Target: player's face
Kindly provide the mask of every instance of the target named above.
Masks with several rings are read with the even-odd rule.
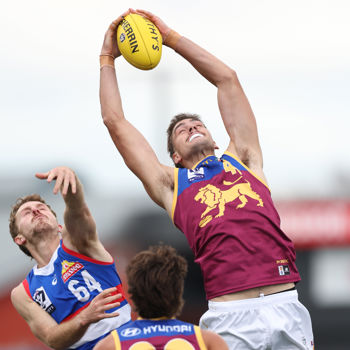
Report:
[[[202,122],[196,120],[190,119],[185,119],[178,122],[173,129],[172,140],[174,146],[175,152],[183,159],[189,158],[195,153],[199,153],[203,151],[203,150],[210,153],[214,153],[216,147],[215,143],[212,138],[210,133],[207,129]]]
[[[18,210],[16,214],[16,222],[18,229],[19,233],[28,238],[32,236],[37,233],[42,233],[48,230],[52,230],[58,227],[57,219],[48,207],[48,206],[43,203],[36,201],[30,201],[23,204]]]

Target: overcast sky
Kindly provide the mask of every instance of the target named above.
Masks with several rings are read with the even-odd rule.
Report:
[[[126,192],[133,191],[143,193],[143,188],[126,167],[115,149],[101,120],[98,96],[99,70],[98,57],[104,34],[110,22],[129,7],[144,8],[154,12],[177,31],[201,45],[236,70],[257,118],[259,133],[265,161],[265,171],[273,192],[276,196],[329,196],[335,179],[331,177],[338,172],[349,174],[350,126],[350,3],[345,0],[253,0],[197,1],[179,0],[175,2],[157,0],[124,2],[107,0],[91,1],[82,0],[40,1],[11,0],[0,4],[0,61],[0,112],[2,125],[0,129],[0,151],[1,176],[32,177],[35,171],[45,171],[56,165],[68,165],[80,172],[94,188],[102,193]],[[185,60],[168,48],[164,48],[161,62],[155,70],[145,72],[134,68],[121,57],[116,62],[119,83],[126,117],[143,132],[163,162],[171,164],[166,153],[166,139],[165,130],[172,115],[181,112],[193,112],[201,114],[223,153],[229,142],[221,122],[216,101],[216,89],[196,72]]]

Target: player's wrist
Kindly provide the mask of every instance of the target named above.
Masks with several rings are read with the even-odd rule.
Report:
[[[88,318],[84,316],[84,311],[79,314],[78,314],[76,318],[75,318],[78,325],[78,328],[83,329],[87,329],[91,322],[89,322]]]
[[[107,66],[114,68],[114,64],[115,58],[113,55],[109,54],[104,54],[102,53],[99,57],[100,64],[100,68],[104,68],[102,67]]]
[[[181,38],[182,37],[180,34],[173,30],[170,30],[168,34],[163,38],[163,44],[175,50],[176,50],[176,46],[178,42]]]

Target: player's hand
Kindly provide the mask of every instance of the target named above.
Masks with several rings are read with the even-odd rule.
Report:
[[[145,10],[139,9],[136,10],[130,9],[131,12],[139,14],[145,17],[155,24],[160,32],[162,36],[163,40],[163,44],[164,43],[167,36],[170,33],[171,29],[166,23],[157,16],[150,12]]]
[[[56,194],[61,190],[62,195],[66,195],[70,187],[72,193],[75,194],[77,187],[77,180],[74,171],[67,167],[61,166],[62,167],[57,167],[45,173],[36,173],[35,176],[40,179],[46,179],[49,184],[52,180],[56,181],[54,186],[53,193]]]
[[[102,319],[106,318],[110,318],[118,316],[120,314],[116,311],[108,313],[106,311],[119,306],[121,302],[115,302],[122,297],[122,294],[114,294],[117,290],[116,286],[112,288],[109,288],[104,290],[93,299],[92,300],[87,308],[82,311],[78,316],[80,321],[83,326],[88,325],[97,322]]]
[[[121,15],[115,20],[111,23],[106,33],[105,34],[104,40],[101,51],[101,55],[110,55],[116,58],[120,56],[121,54],[118,47],[117,40],[117,36],[116,34],[118,25],[123,19],[123,18],[131,12],[130,9],[129,10],[125,12]]]

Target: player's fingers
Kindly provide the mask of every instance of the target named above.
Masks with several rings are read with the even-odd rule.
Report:
[[[57,194],[58,193],[60,188],[61,188],[63,180],[63,174],[61,173],[60,172],[57,176],[55,184],[53,191],[54,194]]]
[[[104,290],[104,291],[106,294],[116,292],[117,290],[117,288],[115,287],[111,287]]]
[[[35,176],[40,179],[47,179],[49,172],[45,172],[47,173],[36,173]]]
[[[96,298],[104,298],[110,296],[117,291],[117,288],[116,287],[112,287],[107,289],[106,289],[101,292]]]
[[[134,13],[136,11],[134,9],[130,8],[122,14],[121,17],[124,17],[131,13]]]
[[[152,13],[148,11],[141,9],[136,9],[136,12],[139,13],[143,14],[148,17],[153,17],[156,16]]]
[[[104,314],[104,318],[110,318],[115,317],[120,315],[119,312],[114,312],[110,313],[106,313]]]
[[[63,181],[63,188],[62,186],[61,192],[64,196],[65,195],[67,194],[70,183],[70,174],[65,174],[62,181]]]
[[[110,31],[114,32],[116,28],[122,19],[122,16],[119,16],[117,19],[112,22],[109,28]]]
[[[112,302],[116,302],[117,300],[121,299],[122,295],[120,294],[112,294],[114,295],[109,295],[104,298],[103,301],[104,304]]]
[[[110,300],[109,298],[107,299],[106,297],[105,301],[109,301],[105,303],[102,307],[102,308],[104,311],[112,309],[120,306],[120,302],[113,302],[114,299]]]
[[[70,176],[70,180],[71,190],[74,195],[76,192],[76,178],[74,173],[71,173]]]
[[[55,178],[56,178],[57,174],[58,173],[54,170],[56,169],[54,169],[48,172],[48,174],[47,181],[50,182]]]

